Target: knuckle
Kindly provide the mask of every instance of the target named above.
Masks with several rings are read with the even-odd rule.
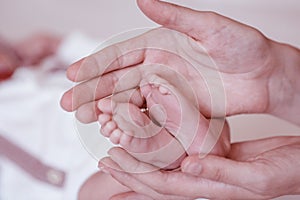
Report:
[[[221,169],[218,167],[215,171],[214,175],[214,179],[219,182],[220,180],[220,182],[226,178],[226,176],[225,171]]]

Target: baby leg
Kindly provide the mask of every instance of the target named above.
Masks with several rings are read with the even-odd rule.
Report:
[[[122,185],[118,182],[111,176],[100,171],[92,175],[82,186],[79,192],[78,193],[78,200],[93,200],[95,199],[108,200],[115,195],[131,191],[130,189]]]

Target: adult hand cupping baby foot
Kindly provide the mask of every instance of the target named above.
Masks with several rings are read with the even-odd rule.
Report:
[[[194,88],[198,88],[198,95],[201,111],[209,118],[212,107],[210,103],[214,93],[212,88],[214,84],[225,90],[227,104],[225,109],[226,115],[245,113],[268,112],[268,108],[275,104],[276,98],[270,98],[271,90],[277,90],[274,85],[270,85],[270,75],[274,73],[279,59],[276,53],[277,44],[263,36],[260,32],[253,28],[217,14],[197,11],[154,0],[148,1],[138,1],[141,8],[150,18],[166,27],[179,31],[180,33],[172,30],[161,28],[148,32],[138,37],[108,47],[72,65],[68,70],[68,77],[73,81],[84,81],[67,92],[62,99],[62,106],[69,111],[73,111],[83,106],[86,109],[80,109],[81,113],[90,108],[91,102],[96,101],[111,94],[120,77],[140,64],[156,63],[166,65],[178,71],[183,70]],[[125,90],[137,86],[138,82],[133,82],[121,88]],[[96,115],[91,115],[88,121],[96,121]],[[209,74],[217,74],[220,78],[209,78]],[[209,58],[211,57],[217,66]]]

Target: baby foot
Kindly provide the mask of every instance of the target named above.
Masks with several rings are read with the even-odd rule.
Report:
[[[154,165],[161,168],[173,169],[179,167],[182,160],[185,156],[185,151],[179,142],[163,127],[161,127],[156,124],[148,117],[146,113],[141,111],[141,103],[138,105],[131,102],[124,101],[124,95],[119,93],[117,95],[109,98],[100,100],[98,103],[98,108],[103,113],[99,115],[99,122],[101,125],[101,132],[104,136],[109,138],[114,144],[118,144],[120,145],[135,157],[140,160]],[[123,98],[119,98],[119,95],[122,95]]]
[[[229,128],[226,120],[219,119],[211,120],[206,119],[199,111],[199,107],[195,106],[196,102],[189,100],[179,91],[179,87],[175,87],[165,80],[153,74],[148,80],[148,84],[144,84],[141,88],[141,93],[145,96],[149,113],[151,118],[156,120],[159,124],[176,137],[185,149],[189,155],[196,154],[206,154],[208,153],[223,156],[227,155],[230,149]],[[160,109],[152,110],[153,106]]]

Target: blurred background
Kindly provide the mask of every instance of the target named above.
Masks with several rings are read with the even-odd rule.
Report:
[[[89,35],[89,36],[103,39],[126,30],[148,26],[155,26],[155,24],[148,20],[137,8],[134,0],[126,0],[122,1],[116,0],[89,0],[88,2],[81,0],[28,0],[24,1],[12,0],[1,0],[0,17],[0,28],[1,34],[11,39],[17,39],[38,31],[43,30],[65,35],[79,30]],[[177,3],[201,10],[210,10],[215,11],[258,28],[268,36],[276,40],[289,43],[298,46],[300,45],[299,36],[299,23],[297,19],[299,19],[299,2],[296,0],[267,0],[263,1],[253,0],[246,0],[242,1],[234,0],[221,1],[217,0],[173,0],[172,2]]]
[[[65,47],[61,51],[64,56],[68,57],[68,52],[72,52],[73,56],[63,64],[67,65],[92,50],[102,41],[121,32],[136,28],[151,27],[157,26],[143,15],[136,6],[135,0],[28,0],[23,1],[17,0],[0,0],[0,36],[12,44],[38,32],[44,32],[54,34],[61,38],[67,38],[76,33],[83,35],[85,39],[80,39],[81,43],[85,43],[86,48],[85,52],[76,53],[76,48]],[[225,1],[211,0],[173,0],[172,2],[200,10],[211,10],[255,27],[274,40],[290,44],[300,48],[300,30],[299,26],[300,12],[300,0],[242,0],[229,0]],[[45,84],[54,85],[58,88],[52,88],[55,95],[45,105],[44,110],[51,104],[58,115],[50,113],[51,117],[42,119],[51,121],[57,115],[63,120],[59,123],[52,123],[54,133],[59,131],[54,127],[63,122],[69,125],[60,132],[72,131],[65,139],[66,144],[72,139],[69,148],[75,147],[76,156],[80,154],[77,165],[77,169],[82,168],[80,164],[84,161],[86,169],[79,178],[74,178],[74,185],[69,187],[70,195],[65,196],[55,189],[48,189],[46,185],[42,190],[60,193],[55,199],[73,199],[79,187],[86,177],[96,170],[96,163],[83,149],[74,133],[73,126],[69,121],[73,118],[61,110],[58,103],[60,96],[65,89],[71,86],[65,79],[63,75],[59,73],[60,81],[49,80]],[[233,135],[232,141],[239,141],[267,137],[277,135],[300,135],[300,128],[289,123],[266,115],[247,115],[233,117],[229,119]],[[18,197],[6,192],[14,192],[8,186],[19,188],[11,178],[19,172],[17,168],[9,172],[8,167],[15,168],[10,164],[0,164],[0,200],[13,199]],[[13,124],[14,127],[23,127],[22,119],[14,120],[12,113],[19,115],[16,111],[17,107],[13,105],[20,104],[20,102],[11,102],[3,105],[6,112],[0,110],[0,128],[7,132],[11,131],[7,124]],[[5,90],[3,85],[0,89],[0,101],[9,99],[11,90]],[[30,145],[22,144],[18,135],[8,134],[11,140],[30,150]],[[35,191],[23,189],[24,193],[32,193],[31,198],[23,196],[23,199],[41,199],[34,195]],[[33,126],[42,126],[43,122],[32,120]],[[62,166],[66,171],[70,170],[71,161]],[[26,184],[27,175],[16,178]],[[281,197],[280,199],[299,199],[300,196]],[[15,93],[20,95],[21,88],[14,85]],[[51,156],[44,162],[54,164],[51,159],[56,156]],[[43,141],[35,151],[40,150],[47,141]],[[49,146],[48,154],[55,154]],[[31,80],[25,79],[19,85]],[[33,77],[39,80],[40,74]],[[54,144],[60,143],[52,138]],[[72,168],[74,175],[76,170]],[[44,116],[47,112],[39,115]],[[55,101],[53,105],[49,102]],[[22,102],[24,107],[26,103]],[[11,108],[10,112],[7,108]]]

